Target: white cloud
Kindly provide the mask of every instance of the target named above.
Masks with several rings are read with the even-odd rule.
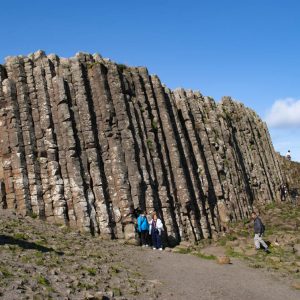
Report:
[[[268,126],[277,128],[296,127],[300,127],[300,98],[299,100],[291,98],[287,98],[285,99],[281,99],[274,102],[271,109],[267,114],[265,119],[268,125]]]

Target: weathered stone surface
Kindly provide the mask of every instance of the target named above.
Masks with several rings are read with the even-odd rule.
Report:
[[[203,239],[217,236],[218,232],[226,230],[229,222],[248,217],[254,205],[280,200],[279,187],[291,175],[284,173],[280,159],[274,150],[267,127],[253,111],[225,96],[220,103],[193,91],[180,89],[173,91],[165,87],[156,76],[149,75],[147,69],[118,65],[100,56],[80,53],[68,60],[39,51],[27,57],[9,57],[0,69],[0,175],[1,189],[0,208],[16,209],[23,214],[33,213],[46,220],[67,225],[106,238],[117,238],[134,239],[133,212],[137,208],[158,212],[164,223],[164,237],[170,245],[185,241],[193,242]]]

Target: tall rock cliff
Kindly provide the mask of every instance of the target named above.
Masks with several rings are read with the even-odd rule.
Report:
[[[197,92],[181,89],[173,91],[164,86],[157,76],[150,75],[144,67],[129,67],[114,63],[97,55],[79,53],[74,57],[67,59],[39,51],[29,56],[8,57],[4,65],[0,66],[0,153],[1,209],[14,209],[23,214],[33,214],[52,222],[66,224],[105,238],[124,238],[129,239],[134,237],[133,212],[136,207],[150,211],[156,210],[163,220],[166,237],[170,243],[186,240],[194,241],[211,237],[224,230],[228,222],[241,219],[248,216],[253,204],[274,201],[279,198],[278,187],[284,181],[278,157],[274,151],[267,127],[251,109],[225,96],[219,104]]]

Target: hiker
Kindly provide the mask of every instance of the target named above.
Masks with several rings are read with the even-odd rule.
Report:
[[[269,253],[268,246],[264,241],[262,238],[263,234],[265,230],[265,227],[261,220],[257,215],[255,212],[252,212],[251,216],[254,221],[254,231],[255,235],[254,238],[254,242],[256,250],[258,250],[262,247],[259,246],[262,245],[266,253]]]
[[[286,200],[287,192],[287,188],[283,183],[280,187],[280,195],[281,201],[285,201]]]
[[[147,218],[147,213],[146,211],[142,211],[139,216],[137,220],[137,222],[138,232],[140,233],[141,243],[142,247],[148,247],[148,240],[149,224]]]
[[[162,250],[161,234],[163,230],[163,226],[162,222],[157,216],[156,212],[153,212],[152,215],[152,219],[150,222],[149,233],[150,233],[152,238],[153,250],[159,249],[157,250]]]
[[[291,153],[289,149],[286,155],[286,158],[289,160],[291,160]]]

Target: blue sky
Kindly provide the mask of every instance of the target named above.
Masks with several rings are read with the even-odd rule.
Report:
[[[299,37],[300,25],[300,1],[294,0],[213,0],[209,1],[195,0],[155,0],[147,1],[137,0],[81,1],[77,0],[27,1],[10,0],[1,2],[0,51],[0,63],[4,63],[4,57],[11,55],[26,54],[40,49],[66,57],[73,56],[77,51],[97,52],[116,61],[132,65],[146,65],[150,72],[158,74],[162,81],[171,88],[182,87],[200,90],[205,95],[211,96],[218,101],[223,95],[229,95],[257,111],[260,116],[268,122],[275,149],[284,154],[290,148],[294,159],[300,161],[300,41]]]

